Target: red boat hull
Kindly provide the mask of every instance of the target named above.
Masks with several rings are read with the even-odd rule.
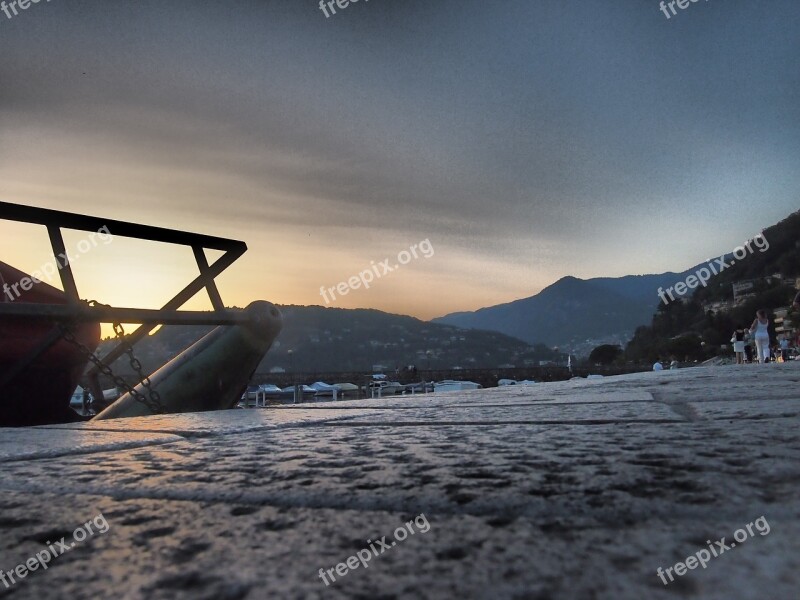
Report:
[[[69,422],[81,419],[69,406],[71,395],[77,386],[87,364],[87,357],[74,345],[60,339],[32,361],[6,384],[2,385],[11,371],[46,339],[57,326],[55,321],[38,317],[0,317],[0,426],[27,426]],[[28,275],[0,261],[0,303],[67,304],[67,298],[63,292],[43,282],[34,284],[26,291],[20,284]],[[100,323],[80,323],[75,330],[75,337],[91,350],[95,351],[100,339]]]

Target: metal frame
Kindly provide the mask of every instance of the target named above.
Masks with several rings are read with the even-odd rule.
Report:
[[[61,211],[0,202],[0,219],[46,226],[68,304],[58,305],[18,302],[0,303],[0,316],[16,316],[68,322],[81,321],[112,323],[121,322],[142,324],[126,338],[127,343],[133,345],[161,324],[210,325],[231,325],[245,321],[242,314],[225,309],[214,279],[247,251],[247,245],[241,241]],[[191,247],[200,273],[160,309],[139,309],[90,305],[80,299],[71,266],[59,262],[58,255],[67,255],[62,234],[63,229],[95,232],[105,228],[111,235]],[[36,348],[0,380],[1,388],[60,339],[58,326]],[[203,289],[207,291],[214,311],[179,311],[178,309]],[[126,351],[121,342],[102,359],[108,364],[112,363]],[[225,252],[214,263],[209,265],[205,252],[206,248]],[[97,382],[98,371],[95,366],[88,374],[90,381]]]

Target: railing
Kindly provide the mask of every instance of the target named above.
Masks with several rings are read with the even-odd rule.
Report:
[[[99,307],[88,307],[81,318],[101,322],[112,322],[120,318],[132,323],[163,323],[163,318],[174,317],[177,309],[205,287],[215,311],[224,311],[224,307],[214,279],[247,251],[245,242],[211,236],[72,213],[0,202],[0,219],[42,225],[47,228],[55,260],[66,252],[61,229],[67,229],[94,232],[105,228],[110,235],[192,247],[200,274],[158,311],[143,312],[135,309],[114,309],[113,315]],[[74,304],[81,303],[71,267],[68,262],[60,266],[59,273],[67,299]],[[199,321],[192,323],[190,311],[183,311],[178,319],[185,324],[208,324],[208,318],[198,315]],[[24,309],[15,308],[15,303],[0,304],[0,314],[26,314]],[[225,252],[210,266],[204,252],[206,248]],[[70,318],[65,315],[57,318]]]
[[[604,367],[573,367],[571,371],[567,366],[543,366],[514,368],[474,369],[420,369],[414,374],[408,371],[401,371],[396,375],[392,372],[386,372],[387,379],[405,384],[418,383],[422,381],[439,381],[447,379],[473,381],[487,387],[497,386],[497,380],[505,378],[517,380],[532,379],[539,382],[568,380],[571,376],[585,376],[589,374],[599,374],[608,376],[653,370],[651,365],[627,365]],[[309,384],[319,380],[331,384],[349,382],[363,387],[365,381],[371,381],[371,376],[365,371],[335,372],[295,372],[273,373],[257,372],[252,379],[253,384],[271,383],[283,387],[299,383]]]
[[[243,321],[243,315],[225,309],[214,279],[247,251],[245,242],[188,232],[60,211],[0,202],[0,219],[46,226],[63,287],[68,303],[64,305],[12,302],[0,303],[0,316],[35,318],[64,322],[82,321],[108,323],[131,323],[142,324],[126,338],[126,344],[135,344],[160,324],[211,325],[231,325]],[[70,263],[61,263],[57,258],[67,255],[62,234],[63,229],[96,232],[104,229],[109,235],[192,247],[200,274],[159,309],[138,309],[91,304],[81,301]],[[17,372],[38,358],[60,339],[57,326],[52,334],[44,337],[39,345],[21,361],[25,365],[16,365],[8,373]],[[181,311],[177,310],[204,288],[212,304],[214,311]],[[119,343],[103,359],[106,364],[112,363],[125,352],[125,344]],[[214,263],[209,265],[204,249],[218,250],[224,252]],[[99,370],[95,367],[87,374],[90,379],[96,379]]]

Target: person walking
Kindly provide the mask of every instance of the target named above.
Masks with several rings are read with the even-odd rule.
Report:
[[[745,362],[748,364],[752,363],[754,358],[754,352],[752,340],[752,336],[748,329],[745,332],[745,349],[744,347],[745,355]]]
[[[736,360],[736,364],[739,365],[744,364],[745,360],[745,334],[742,328],[735,330],[731,340],[733,344]]]
[[[757,359],[760,364],[769,363],[770,354],[769,322],[765,310],[761,309],[756,312],[756,318],[750,328],[750,331],[754,336],[756,348]]]
[[[781,337],[779,342],[780,354],[781,354],[782,362],[787,362],[789,359],[789,340],[785,335]]]
[[[789,340],[784,335],[781,339],[781,357],[784,363],[789,361]]]

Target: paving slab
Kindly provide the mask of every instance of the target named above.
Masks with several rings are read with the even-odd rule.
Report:
[[[800,592],[800,435],[798,410],[800,367],[718,367],[554,383],[529,388],[480,390],[414,400],[400,398],[107,421],[100,430],[89,425],[0,431],[0,440],[14,447],[12,436],[45,431],[57,452],[3,463],[0,475],[0,568],[7,572],[63,536],[69,542],[77,528],[102,514],[109,526],[7,589],[0,582],[0,598],[493,598],[799,598]],[[67,455],[65,439],[75,436],[129,436],[132,445],[83,446]],[[729,550],[680,576],[674,565],[724,539]],[[372,552],[366,567],[346,568],[346,560],[360,551]],[[725,396],[724,390],[758,389],[758,396]],[[368,549],[384,536],[389,548],[378,554]],[[398,528],[415,529],[402,541]]]
[[[756,394],[752,400],[707,400],[687,403],[697,419],[737,419],[791,418],[800,416],[800,398],[780,398],[767,400]]]
[[[71,535],[75,527],[101,513],[109,525],[106,533],[93,535],[73,550],[52,560],[49,570],[31,573],[24,581],[24,597],[54,597],[156,599],[182,597],[212,600],[243,598],[614,598],[639,597],[764,598],[763,590],[753,590],[753,580],[771,581],[769,598],[789,598],[796,563],[794,539],[800,533],[797,520],[790,515],[769,515],[770,533],[763,537],[758,531],[742,545],[727,552],[665,587],[654,574],[657,566],[667,567],[707,546],[705,539],[731,538],[737,527],[753,520],[749,511],[721,518],[685,519],[678,525],[653,518],[618,527],[572,528],[568,519],[553,517],[541,521],[509,516],[478,517],[467,514],[425,514],[426,524],[392,547],[397,528],[421,515],[413,512],[316,509],[151,500],[114,500],[95,496],[72,497],[43,496],[41,507],[11,531],[23,540],[14,547],[14,556],[21,560],[41,550],[43,538]],[[319,574],[370,548],[370,540],[379,553],[343,576],[326,574],[327,587]],[[27,503],[26,495],[12,495],[3,499],[5,507]],[[374,543],[384,537],[388,550]]]
[[[75,423],[43,426],[32,429],[37,430],[54,430],[88,432],[126,432],[171,433],[189,438],[233,434],[259,430],[301,426],[306,424],[352,416],[345,408],[330,404],[322,405],[324,413],[301,404],[296,406],[294,411],[282,411],[262,409],[237,409],[225,411],[163,415]],[[364,410],[364,414],[370,414],[369,410]]]
[[[675,412],[668,406],[652,402],[646,403],[623,403],[619,402],[603,403],[581,403],[554,405],[548,405],[544,403],[516,403],[503,405],[472,403],[456,406],[418,408],[411,413],[407,410],[386,409],[377,413],[341,418],[342,423],[370,424],[383,426],[404,423],[449,423],[482,424],[549,423],[547,424],[590,422],[594,423],[635,421],[657,423],[684,420],[683,416]]]
[[[22,461],[39,458],[100,452],[110,452],[114,450],[134,447],[151,446],[182,440],[178,436],[162,433],[130,432],[116,432],[102,431],[92,432],[77,430],[69,430],[52,432],[45,429],[33,428],[12,429],[0,428],[0,463],[12,461]]]

